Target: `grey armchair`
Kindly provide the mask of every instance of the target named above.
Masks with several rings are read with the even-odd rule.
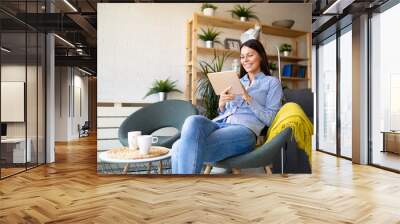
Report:
[[[180,132],[185,119],[189,116],[198,114],[198,110],[189,102],[181,100],[165,100],[167,101],[158,102],[140,109],[129,116],[125,119],[119,128],[118,135],[119,135],[119,139],[122,145],[126,146],[128,145],[127,136],[128,132],[133,131],[142,131],[143,135],[150,134],[159,129],[167,127],[175,127],[179,132],[173,136],[158,136],[159,140],[156,144],[157,145],[171,148],[173,143],[180,137]]]
[[[267,173],[311,173],[311,169],[310,162],[304,150],[299,149],[294,138],[291,138],[291,134],[292,130],[289,128],[284,130],[268,143],[262,145],[257,149],[245,154],[229,158],[211,165],[207,165],[204,173],[207,174],[211,173],[212,166],[225,168],[233,171],[234,174],[240,173],[240,169],[264,167]],[[284,89],[284,103],[290,102],[294,102],[300,105],[312,122],[313,118],[313,94],[309,89],[296,90]],[[264,130],[261,136],[265,136],[267,130]]]
[[[282,155],[284,151],[285,144],[290,140],[292,131],[291,128],[286,128],[271,140],[271,141],[260,146],[248,153],[228,158],[224,160],[218,162],[213,166],[219,167],[226,168],[224,169],[232,170],[234,174],[240,173],[240,169],[249,168],[253,168],[264,167],[267,173],[272,173],[271,167],[275,160],[280,154]],[[205,174],[209,174],[212,166],[208,165],[205,170]],[[284,170],[283,165],[283,161],[281,167],[281,173],[283,174]]]

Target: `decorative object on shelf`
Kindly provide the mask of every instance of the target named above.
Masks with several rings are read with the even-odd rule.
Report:
[[[295,23],[295,21],[294,20],[286,19],[285,20],[281,20],[275,21],[272,23],[272,27],[273,26],[279,27],[286,28],[290,29]]]
[[[273,62],[272,62],[270,63],[269,64],[270,74],[273,75],[275,74],[273,74],[277,69],[277,64]]]
[[[201,10],[205,16],[214,16],[215,12],[215,11],[218,7],[210,3],[203,3],[201,7]]]
[[[144,97],[145,98],[150,95],[158,93],[160,101],[163,101],[167,99],[167,94],[170,92],[178,92],[182,93],[183,92],[176,88],[176,80],[174,81],[169,80],[169,78],[165,79],[167,80],[157,80],[153,82],[152,86],[149,91],[148,91]]]
[[[261,28],[261,25],[257,23],[256,23],[254,28],[251,28],[243,33],[240,38],[241,42],[242,43],[243,43],[251,39],[255,39],[259,40]]]
[[[232,53],[225,52],[221,55],[217,55],[216,51],[214,51],[214,57],[211,63],[204,61],[199,61],[199,63],[203,77],[198,81],[198,85],[196,91],[200,96],[204,103],[205,110],[204,115],[210,119],[212,119],[219,115],[217,111],[219,98],[214,91],[210,81],[209,80],[207,74],[210,73],[218,72],[222,71],[223,66],[226,60]]]
[[[200,34],[198,34],[198,38],[204,41],[205,43],[205,47],[208,48],[212,48],[214,47],[214,43],[218,43],[221,44],[221,42],[217,39],[218,35],[222,32],[217,32],[217,30],[213,28],[207,28],[207,30],[201,28],[202,33]]]
[[[251,9],[255,6],[254,5],[249,7],[245,7],[244,5],[237,5],[235,6],[234,6],[233,10],[229,10],[229,12],[231,12],[232,17],[234,18],[236,17],[241,19],[239,20],[244,22],[247,21],[251,18],[255,18],[253,19],[259,20],[259,19]]]
[[[240,70],[240,64],[239,59],[233,59],[232,66],[232,70],[239,74]]]
[[[289,44],[285,43],[281,45],[280,48],[280,52],[284,53],[283,54],[283,56],[287,56],[285,57],[289,56],[289,54],[292,50],[292,46]]]
[[[224,41],[224,44],[226,49],[235,50],[239,51],[240,49],[241,41],[237,39],[226,38]]]

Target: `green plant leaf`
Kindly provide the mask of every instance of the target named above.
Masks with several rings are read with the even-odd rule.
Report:
[[[207,30],[201,28],[201,33],[198,34],[198,38],[204,41],[211,41],[218,42],[220,41],[216,38],[222,33],[213,28],[209,28],[208,26]]]
[[[289,44],[285,43],[281,45],[279,49],[281,53],[282,52],[285,51],[290,51],[288,52],[292,51],[292,46]]]
[[[213,8],[215,11],[218,7],[210,3],[203,3],[201,7],[201,11],[202,11],[206,8]]]
[[[233,9],[228,11],[231,12],[231,16],[234,18],[236,17],[241,18],[239,17],[253,18],[259,20],[259,19],[252,10],[252,8],[255,6],[253,5],[249,7],[245,7],[244,5],[235,5]]]
[[[161,92],[167,92],[165,93],[172,92],[178,92],[182,93],[182,91],[176,88],[176,84],[177,80],[173,81],[172,81],[168,78],[165,80],[155,80],[152,85],[152,86],[143,98],[146,98],[147,96]]]

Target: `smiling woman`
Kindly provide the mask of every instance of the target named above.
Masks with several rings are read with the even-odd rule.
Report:
[[[175,174],[197,174],[201,172],[204,163],[214,163],[230,157],[248,152],[254,149],[256,141],[256,137],[260,135],[262,130],[266,127],[270,126],[276,114],[281,107],[282,91],[282,87],[280,81],[275,77],[269,76],[268,62],[266,52],[259,40],[251,39],[242,44],[241,48],[241,82],[243,86],[243,94],[238,96],[230,93],[230,87],[227,87],[224,91],[220,93],[219,108],[219,116],[211,121],[203,116],[196,115],[188,117],[183,125],[181,137],[173,146],[172,157],[172,172]]]

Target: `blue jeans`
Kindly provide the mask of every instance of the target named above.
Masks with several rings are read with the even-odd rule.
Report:
[[[240,125],[231,125],[223,123],[216,123],[203,116],[197,115],[193,115],[186,119],[182,128],[181,138],[172,145],[172,155],[171,159],[172,163],[172,174],[196,174],[200,173],[204,162],[216,162],[229,157],[245,153],[250,151],[254,148],[256,141],[256,136],[251,130],[244,126]]]

